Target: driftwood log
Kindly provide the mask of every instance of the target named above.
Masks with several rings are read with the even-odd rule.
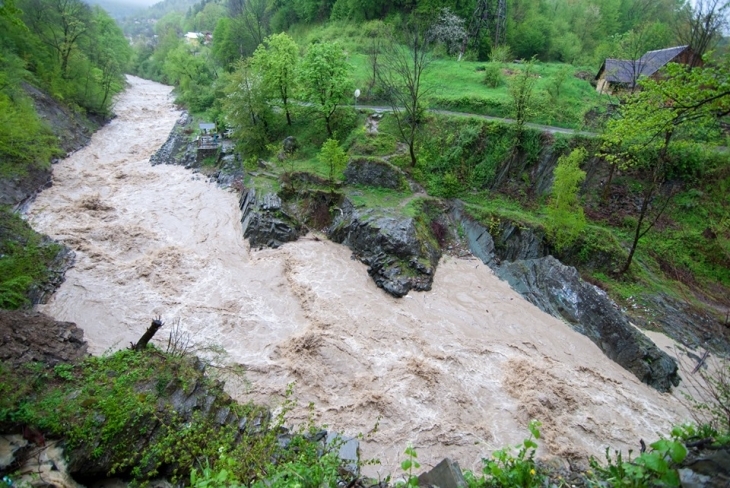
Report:
[[[132,343],[130,349],[137,351],[143,351],[147,346],[149,342],[154,336],[157,331],[164,325],[160,317],[156,317],[158,318],[153,319],[149,328],[145,332],[137,343]]]

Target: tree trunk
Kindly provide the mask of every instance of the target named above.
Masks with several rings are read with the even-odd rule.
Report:
[[[143,335],[137,343],[132,345],[132,349],[137,352],[142,351],[146,348],[149,342],[155,334],[164,324],[159,317],[153,320],[150,326]]]
[[[633,241],[627,260],[622,268],[619,272],[619,276],[625,274],[628,270],[630,266],[641,236],[641,228],[648,209],[649,203],[654,191],[655,187],[653,184],[646,194],[645,194],[640,211],[640,213],[636,227]]]
[[[414,148],[414,141],[412,140],[410,141],[409,142],[409,152],[411,160],[411,168],[415,168],[417,161]]]

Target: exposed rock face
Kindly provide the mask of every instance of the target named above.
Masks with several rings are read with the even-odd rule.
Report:
[[[287,136],[282,142],[282,148],[284,152],[288,154],[292,154],[299,146],[298,141],[292,136]]]
[[[690,451],[687,457],[682,464],[683,467],[679,470],[681,486],[687,488],[718,488],[730,486],[730,448],[726,447],[716,450]]]
[[[72,250],[64,245],[44,235],[44,241],[59,245],[60,249],[49,266],[47,279],[43,282],[33,286],[30,291],[28,298],[33,305],[46,303],[55,292],[62,285],[65,280],[65,272],[75,265],[76,253]]]
[[[302,228],[300,224],[286,214],[282,209],[282,200],[275,194],[269,193],[258,198],[256,190],[247,188],[242,191],[239,204],[242,212],[242,224],[244,237],[248,239],[252,247],[269,247],[276,248],[287,242],[296,240],[302,234]]]
[[[405,180],[400,170],[394,166],[382,160],[374,158],[358,158],[350,161],[344,171],[345,183],[349,185],[362,185],[395,189],[402,188],[405,184]]]
[[[644,328],[651,329],[658,326],[660,330],[665,332],[679,342],[698,348],[703,347],[724,353],[730,353],[730,332],[725,325],[707,313],[694,307],[689,302],[678,300],[662,293],[646,297],[646,307],[636,305],[626,311],[631,318],[632,322]]]
[[[0,179],[0,205],[21,205],[26,201],[32,200],[37,192],[52,185],[52,173],[51,168],[38,167],[29,167],[27,174],[23,177],[4,178]]]
[[[562,264],[551,256],[542,258],[507,262],[496,268],[496,274],[529,301],[544,311],[564,320],[574,329],[590,338],[607,356],[633,373],[643,382],[661,391],[668,391],[679,383],[678,368],[674,360],[654,345],[652,341],[635,329],[603,291],[581,279],[576,269]]]
[[[576,269],[562,264],[552,256],[545,256],[546,249],[542,237],[533,231],[520,229],[513,224],[499,230],[499,245],[492,240],[489,229],[469,218],[457,207],[453,212],[454,219],[460,223],[472,253],[493,269],[496,275],[508,282],[513,289],[544,311],[567,322],[574,329],[590,338],[610,358],[637,376],[640,380],[661,391],[667,391],[679,383],[678,368],[676,362],[652,343],[649,339],[634,328],[612,300],[601,290],[581,279]]]
[[[191,120],[187,112],[183,112],[170,133],[166,141],[155,154],[150,157],[150,162],[153,166],[160,164],[177,164],[192,168],[196,163],[196,155],[195,151],[188,151],[189,138],[185,131],[189,129],[189,125]]]
[[[435,268],[440,257],[440,252],[428,243],[418,238],[415,220],[411,218],[400,218],[380,215],[371,210],[362,211],[356,210],[348,200],[344,201],[341,215],[337,216],[328,233],[331,240],[348,246],[359,260],[369,266],[368,272],[378,286],[395,297],[402,297],[411,290],[426,291],[431,289]]]
[[[50,366],[67,362],[77,362],[87,355],[87,345],[83,338],[83,331],[73,323],[56,321],[50,317],[38,312],[13,311],[0,309],[0,360],[14,367],[18,368],[30,362],[42,362]]]

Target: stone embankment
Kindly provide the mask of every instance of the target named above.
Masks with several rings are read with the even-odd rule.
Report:
[[[223,188],[235,188],[240,189],[243,176],[243,171],[240,158],[233,153],[234,145],[230,140],[219,138],[212,147],[200,148],[192,134],[194,134],[193,119],[187,112],[182,112],[166,140],[157,152],[150,157],[150,162],[153,166],[161,164],[179,165],[192,170],[196,173],[202,172],[211,180]],[[217,169],[203,168],[203,162],[213,160]]]

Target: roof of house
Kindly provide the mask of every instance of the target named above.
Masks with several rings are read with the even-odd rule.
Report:
[[[606,59],[596,77],[597,80],[605,71],[605,79],[610,82],[630,84],[634,82],[641,76],[651,76],[686,50],[689,46],[685,45],[658,50],[649,51],[637,60]]]
[[[658,50],[649,51],[638,60],[641,70],[641,75],[650,76],[666,65],[683,52],[690,46],[685,45]]]
[[[214,130],[215,128],[215,124],[213,123],[199,123],[199,129],[202,130]]]

